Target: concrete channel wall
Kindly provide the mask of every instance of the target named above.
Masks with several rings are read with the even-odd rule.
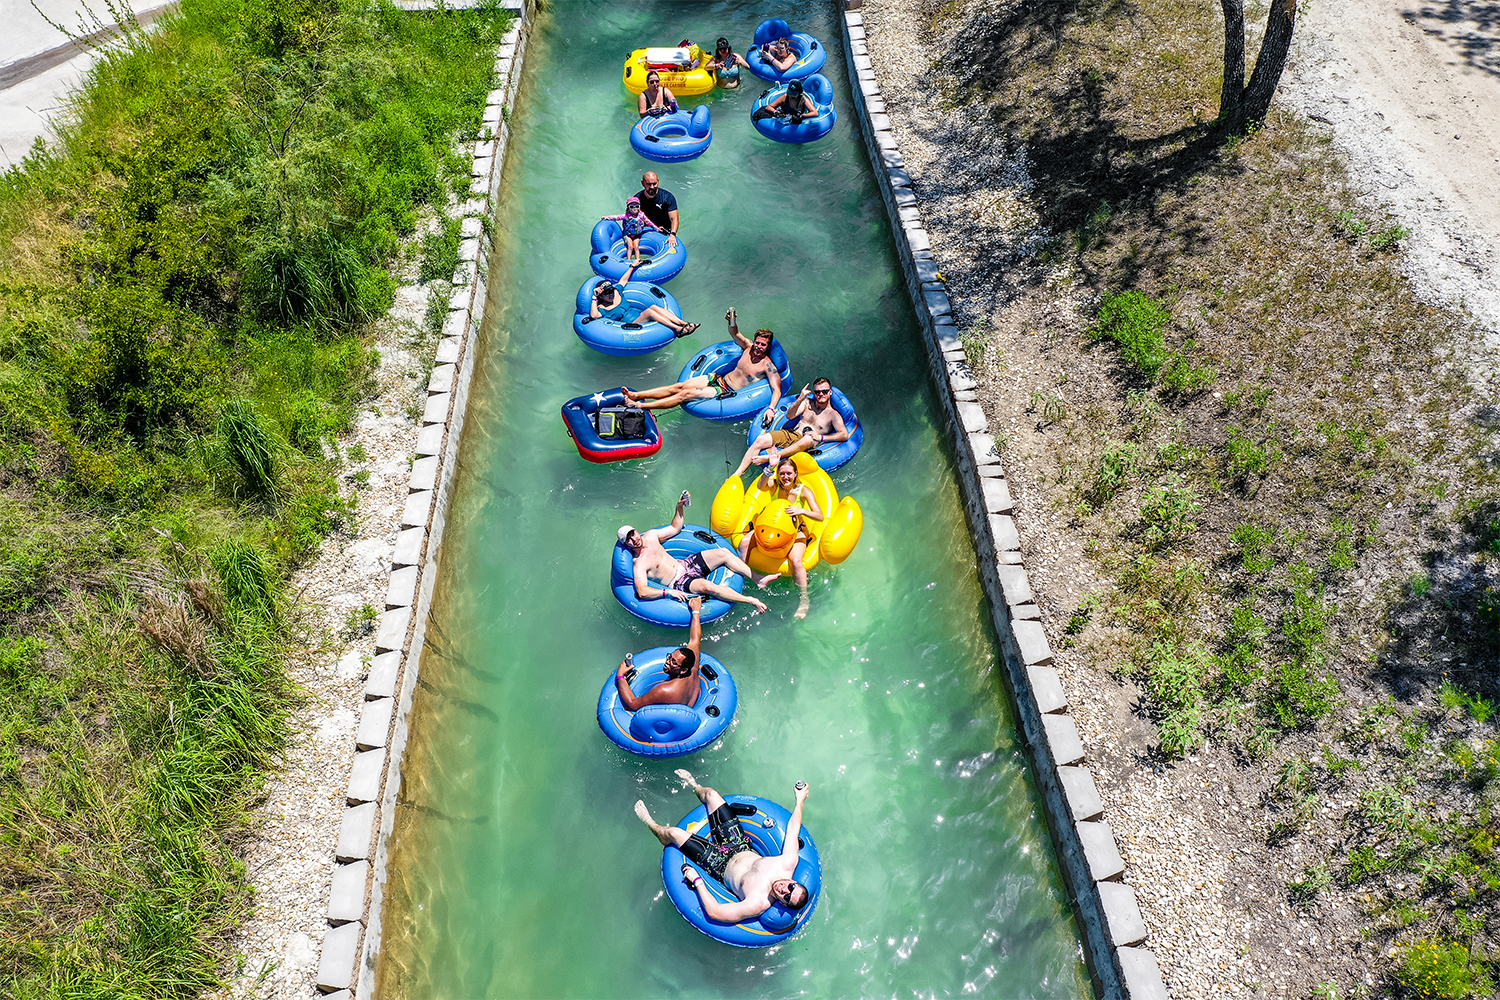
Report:
[[[1124,868],[1052,658],[1024,568],[1004,468],[977,398],[948,301],[864,44],[863,18],[856,10],[839,16],[857,117],[892,224],[901,265],[920,323],[950,432],[980,572],[1005,660],[1006,678],[1083,935],[1085,955],[1096,990],[1105,999],[1158,1000],[1167,996],[1131,886],[1122,881]],[[474,147],[470,198],[465,204],[461,260],[432,374],[383,613],[380,620],[348,784],[316,983],[329,1000],[371,996],[380,949],[383,893],[413,694],[417,681],[474,365],[476,343],[485,313],[490,242],[487,224],[497,202],[510,131],[508,117],[520,79],[530,23],[522,10],[503,41],[495,61],[496,88],[488,95],[483,138]]]
[[[417,683],[429,613],[440,566],[441,546],[487,295],[488,258],[492,249],[488,223],[498,196],[510,131],[509,114],[520,82],[529,26],[527,11],[513,7],[516,20],[499,47],[494,66],[496,86],[487,97],[481,139],[473,145],[470,197],[460,207],[463,239],[448,312],[428,386],[406,502],[392,560],[392,569],[356,734],[356,753],[348,781],[327,913],[329,927],[323,940],[315,984],[333,1000],[372,996],[381,939],[382,901],[413,693]]]
[[[980,572],[1006,665],[1006,678],[1083,937],[1085,957],[1098,994],[1105,999],[1163,1000],[1167,995],[1154,953],[1144,947],[1147,933],[1132,887],[1123,880],[1124,864],[1107,820],[1077,727],[1071,716],[1024,566],[1003,463],[979,402],[944,287],[866,47],[860,0],[844,0],[849,8],[839,18],[858,123],[891,221],[902,269],[923,331],[932,370],[947,421]]]

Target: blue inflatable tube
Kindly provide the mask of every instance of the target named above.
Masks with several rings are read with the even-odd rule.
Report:
[[[789,117],[775,116],[755,120],[754,114],[786,91],[786,85],[782,84],[764,93],[756,100],[752,109],[752,125],[762,135],[775,141],[792,144],[813,142],[827,135],[837,123],[837,115],[832,105],[832,87],[825,77],[816,74],[804,81],[804,91],[818,109],[818,114],[794,123]]]
[[[837,387],[833,387],[830,404],[838,412],[850,434],[848,440],[817,446],[807,452],[825,472],[833,472],[851,460],[862,445],[864,438],[864,431],[849,400]],[[759,420],[752,421],[747,432],[747,448],[753,446],[757,437],[768,429],[789,429],[786,413],[797,397],[792,395],[783,397],[776,407],[770,428],[764,428]]]
[[[713,656],[703,653],[701,659],[698,698],[691,707],[682,704],[645,706],[633,713],[621,706],[613,670],[605,683],[598,702],[597,718],[600,728],[610,740],[623,749],[644,757],[667,758],[693,753],[712,743],[726,732],[733,719],[737,706],[737,690],[730,674]],[[667,679],[663,661],[677,646],[665,646],[649,649],[635,655],[633,664],[638,673],[630,684],[631,693],[639,696]]]
[[[574,398],[563,405],[561,412],[565,427],[582,457],[593,463],[604,463],[650,457],[660,449],[662,441],[658,427],[651,412],[645,412],[645,437],[641,439],[607,439],[600,436],[594,418],[600,408],[626,406],[623,386]]]
[[[573,326],[576,335],[593,350],[612,356],[630,356],[653,352],[669,344],[677,337],[675,331],[658,321],[638,322],[634,319],[622,322],[604,317],[590,319],[590,312],[595,289],[604,278],[596,276],[585,281],[576,296]],[[674,297],[659,286],[645,282],[632,281],[617,287],[633,313],[638,314],[650,305],[658,305],[681,319],[681,309]]]
[[[668,249],[668,238],[664,232],[653,230],[643,234],[640,239],[640,249],[643,257],[650,258],[637,266],[632,276],[633,280],[658,284],[665,283],[677,275],[685,266],[687,254],[684,242],[679,237],[674,248]],[[623,231],[618,222],[604,218],[594,227],[591,237],[591,267],[596,274],[616,282],[623,276],[629,265]]]
[[[753,37],[753,43],[746,56],[746,61],[753,73],[761,79],[770,82],[780,82],[793,79],[803,79],[819,72],[824,66],[827,56],[826,49],[817,39],[806,33],[792,32],[786,20],[774,18],[762,22],[757,28]],[[798,60],[784,71],[779,71],[763,57],[761,47],[781,38],[788,38],[792,52],[798,56]]]
[[[763,947],[778,943],[796,934],[809,920],[819,899],[821,886],[821,868],[819,856],[812,837],[805,824],[801,827],[799,856],[793,879],[806,887],[810,896],[805,906],[795,912],[776,902],[757,918],[731,925],[714,922],[706,916],[696,890],[688,887],[681,872],[682,864],[691,864],[676,846],[665,847],[662,859],[662,874],[667,893],[676,908],[693,927],[717,941],[740,947]],[[725,802],[752,805],[757,810],[754,814],[739,817],[742,828],[757,852],[765,857],[781,854],[791,812],[778,804],[756,796],[732,795],[725,797]],[[700,804],[678,824],[680,828],[709,837],[706,808]],[[714,897],[724,903],[738,902],[738,898],[719,882],[693,865]]]
[[[772,390],[768,380],[762,379],[726,398],[693,400],[683,404],[683,409],[695,416],[712,421],[731,422],[749,419],[767,408],[772,401]],[[740,359],[742,348],[731,340],[713,344],[699,351],[685,366],[679,376],[679,382],[704,374],[724,374],[733,369]],[[791,388],[791,372],[788,359],[780,343],[774,340],[769,357],[780,376],[783,392]]]
[[[712,140],[709,106],[702,105],[690,112],[680,110],[660,115],[643,117],[633,127],[630,134],[630,144],[639,155],[657,162],[679,162],[693,159],[706,152]]]
[[[610,584],[615,597],[627,611],[644,621],[666,627],[687,628],[690,624],[690,612],[686,605],[674,598],[664,597],[643,601],[636,595],[633,576],[634,556],[619,542],[613,545]],[[679,560],[693,553],[716,547],[735,553],[734,546],[722,536],[702,526],[687,523],[680,532],[662,544],[667,552]],[[700,621],[705,624],[721,618],[731,610],[732,604],[716,597],[705,597],[700,610]],[[737,592],[742,592],[744,579],[726,566],[720,566],[712,571],[708,578],[712,582],[730,587]]]

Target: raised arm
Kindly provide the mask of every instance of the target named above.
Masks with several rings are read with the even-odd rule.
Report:
[[[690,612],[690,620],[689,637],[686,646],[693,651],[695,662],[692,672],[692,676],[696,682],[701,664],[701,638],[702,630],[700,616],[703,598],[694,596],[687,601]]]
[[[809,396],[810,385],[803,388],[798,395],[795,400],[789,407],[785,415],[790,426],[805,410]]]
[[[737,322],[737,315],[735,310],[732,306],[725,315],[729,335],[739,347],[745,350],[749,349],[752,342],[740,332]]]
[[[802,822],[803,806],[810,790],[806,782],[798,782],[795,792],[796,800],[787,824],[786,837],[780,858],[783,863],[789,865],[788,876],[795,868],[799,850],[799,839]]]
[[[672,530],[669,534],[664,534],[660,536],[661,541],[674,536],[682,530],[685,522],[685,507],[690,497],[689,491],[683,491],[676,505],[673,518],[670,526]]]

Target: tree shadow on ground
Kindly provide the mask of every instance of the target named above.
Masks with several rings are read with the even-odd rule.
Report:
[[[1467,66],[1494,76],[1500,76],[1500,3],[1469,0],[1446,0],[1442,3],[1423,6],[1420,10],[1402,11],[1402,17],[1428,34],[1443,41],[1459,53]]]
[[[1130,121],[1131,107],[1110,97],[1114,76],[1093,66],[1067,34],[1067,26],[1082,21],[1119,21],[1122,29],[1148,34],[1151,26],[1137,23],[1138,11],[1124,0],[1042,0],[998,14],[970,18],[961,32],[947,42],[948,66],[963,65],[962,98],[988,101],[990,135],[1012,136],[1024,143],[1033,190],[1045,228],[1055,237],[1071,233],[1077,250],[1086,251],[1105,234],[1113,217],[1125,208],[1139,214],[1137,228],[1152,235],[1134,242],[1108,275],[1108,283],[1128,288],[1140,274],[1204,244],[1211,236],[1197,223],[1158,217],[1159,201],[1208,171],[1237,173],[1239,167],[1221,155],[1224,136],[1214,122],[1195,121],[1158,133]],[[943,183],[966,182],[978,189],[994,185],[994,177],[966,167],[969,152],[943,140],[944,122],[927,136],[941,152]],[[1106,277],[1088,272],[1088,261],[1080,260],[1091,283],[1100,284]],[[1038,74],[1038,67],[1051,67],[1053,72]]]

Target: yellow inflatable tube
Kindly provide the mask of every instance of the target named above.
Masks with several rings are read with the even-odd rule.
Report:
[[[662,86],[673,92],[677,97],[702,95],[711,92],[717,84],[713,70],[701,68],[711,58],[695,44],[687,48],[692,63],[696,63],[700,68],[690,69],[657,68]],[[622,75],[623,81],[628,90],[635,94],[641,94],[646,88],[646,77],[651,68],[648,53],[658,54],[679,51],[675,49],[642,48],[632,51],[625,61]],[[664,57],[657,61],[659,66],[666,61]]]
[[[797,535],[790,515],[786,513],[786,501],[777,499],[773,491],[760,489],[761,477],[757,474],[748,493],[739,477],[733,476],[727,479],[716,494],[711,511],[711,527],[738,546],[747,532],[755,532],[756,541],[750,549],[747,561],[756,572],[791,574],[788,556]],[[805,554],[804,564],[809,571],[821,560],[835,565],[845,561],[857,545],[863,526],[862,511],[853,497],[840,498],[830,477],[805,452],[791,456],[797,466],[800,482],[810,489],[825,517],[821,522],[808,517],[803,520],[814,537]]]

